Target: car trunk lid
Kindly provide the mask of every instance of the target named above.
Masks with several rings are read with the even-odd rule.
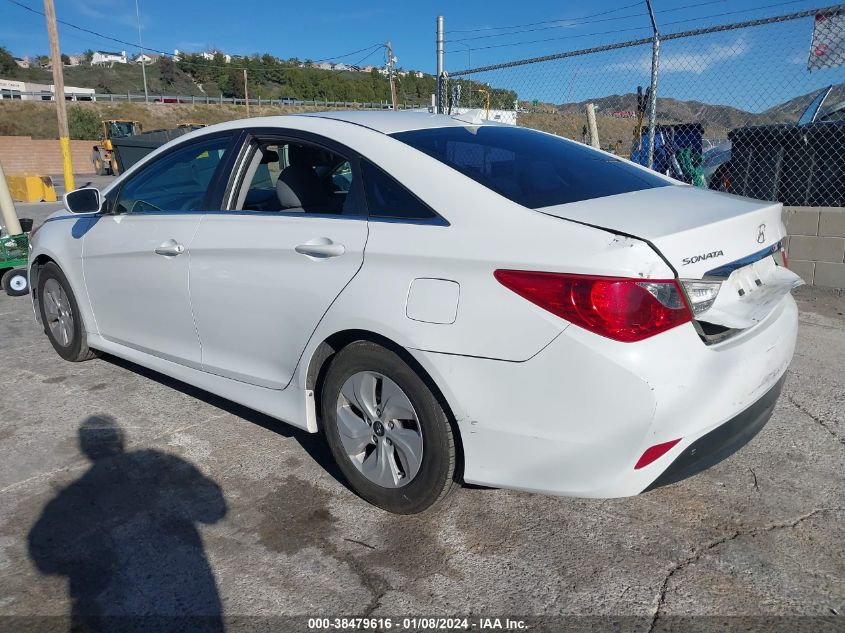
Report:
[[[779,255],[785,233],[781,218],[781,203],[759,201],[681,185],[655,188],[574,203],[538,209],[542,213],[587,224],[647,241],[677,273],[689,296],[696,280],[698,288],[707,288],[710,281],[717,293],[714,300],[694,306],[696,320],[731,329],[747,328],[765,318],[787,293],[803,282],[792,272],[776,264],[773,255]]]

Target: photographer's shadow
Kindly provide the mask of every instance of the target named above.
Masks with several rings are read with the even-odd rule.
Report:
[[[153,624],[153,630],[184,630],[223,631],[222,609],[217,587],[196,523],[213,524],[225,516],[227,509],[220,487],[190,463],[176,456],[154,450],[124,451],[124,432],[110,416],[87,418],[79,428],[80,449],[92,462],[90,469],[51,499],[28,535],[29,554],[40,573],[67,577],[72,605],[71,631],[131,630]]]

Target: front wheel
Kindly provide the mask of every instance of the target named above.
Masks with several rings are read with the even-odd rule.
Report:
[[[408,515],[421,512],[446,496],[453,487],[455,466],[455,441],[447,415],[431,390],[415,371],[394,352],[368,341],[359,341],[344,347],[333,359],[326,375],[321,396],[322,419],[328,444],[337,463],[353,490],[367,501],[390,512]]]
[[[38,277],[38,302],[43,325],[49,340],[56,351],[65,360],[76,362],[87,360],[96,356],[96,352],[90,349],[87,344],[87,335],[83,324],[78,305],[65,275],[55,263],[50,262],[45,265]]]
[[[7,295],[12,296],[22,296],[28,294],[29,289],[28,275],[26,269],[13,269],[8,271],[3,275],[2,282],[3,288]]]

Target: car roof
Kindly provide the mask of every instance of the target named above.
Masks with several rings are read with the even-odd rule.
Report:
[[[464,114],[458,115],[437,114],[422,110],[406,111],[394,111],[390,110],[376,111],[352,110],[354,111],[341,111],[319,112],[298,114],[292,116],[299,116],[331,119],[362,126],[386,134],[414,130],[449,127],[465,127],[469,125],[503,125],[501,122],[483,120],[484,110],[472,110]]]

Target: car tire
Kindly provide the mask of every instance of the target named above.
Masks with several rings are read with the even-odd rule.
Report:
[[[2,278],[2,286],[7,295],[15,297],[25,295],[29,293],[28,271],[24,269],[13,269],[6,272]]]
[[[73,362],[85,361],[97,356],[97,352],[87,346],[87,335],[76,299],[64,274],[55,263],[49,262],[43,267],[38,277],[38,305],[45,332],[55,350],[63,359]]]
[[[99,176],[107,175],[108,171],[108,167],[107,166],[102,159],[98,151],[92,154],[92,162],[94,167],[95,173]]]
[[[414,514],[424,511],[448,495],[455,483],[455,440],[448,416],[426,382],[396,353],[369,341],[357,341],[341,349],[330,362],[320,393],[323,431],[334,458],[353,491],[367,501],[387,511],[399,514]],[[360,395],[367,392],[372,378],[371,397]]]

